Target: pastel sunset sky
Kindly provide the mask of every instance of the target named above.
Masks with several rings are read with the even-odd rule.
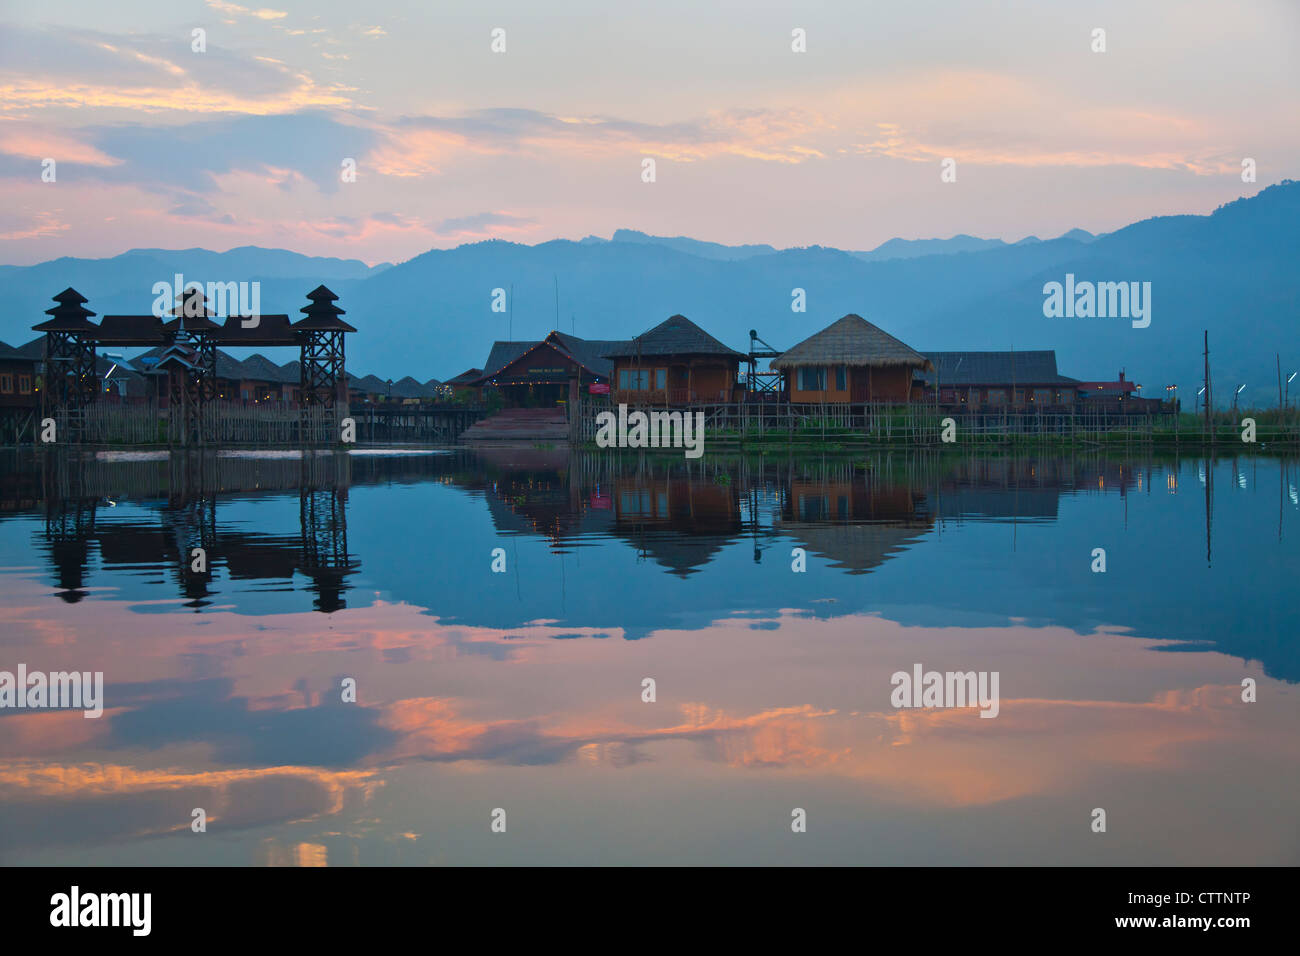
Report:
[[[1055,236],[1075,226],[1101,233],[1151,215],[1205,212],[1300,171],[1300,3],[1274,0],[1243,4],[1200,0],[851,3],[667,0],[648,5],[576,0],[505,2],[226,2],[222,0],[26,3],[0,0],[0,263],[27,264],[62,256],[110,256],[135,247],[226,249],[249,244],[381,262],[491,237],[529,243],[630,229],[720,241],[869,249],[890,238]],[[1240,180],[1245,156],[1257,160],[1258,182]],[[956,159],[957,182],[940,182],[940,164]],[[1106,53],[1092,52],[1092,30],[1106,30]],[[790,49],[795,28],[806,30],[807,53]],[[42,182],[42,160],[56,160],[57,181]],[[656,182],[641,181],[645,157],[657,161]],[[493,28],[505,29],[505,53],[491,50]],[[340,181],[345,159],[356,160],[356,182]],[[192,50],[194,29],[206,30],[206,51]]]

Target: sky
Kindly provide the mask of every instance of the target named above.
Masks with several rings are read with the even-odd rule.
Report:
[[[1056,236],[1074,227],[1102,233],[1152,215],[1201,213],[1300,172],[1300,5],[1290,0],[1095,2],[717,2],[666,0],[649,5],[584,2],[306,2],[198,0],[0,2],[0,263],[29,264],[64,256],[102,257],[141,247],[226,249],[253,244],[376,263],[490,238],[531,243],[631,229],[724,242],[870,249],[891,238]],[[1257,182],[1242,182],[1244,158],[1255,160]],[[654,160],[654,182],[644,181],[646,159]],[[941,176],[951,158],[956,180]]]

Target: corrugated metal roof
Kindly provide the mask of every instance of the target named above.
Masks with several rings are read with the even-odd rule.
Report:
[[[610,355],[625,348],[630,344],[625,340],[590,340],[580,338],[554,330],[548,337],[548,341],[556,343],[576,361],[597,376],[607,377],[613,373],[613,363]]]
[[[924,353],[935,366],[936,371],[919,376],[928,384],[933,384],[936,375],[941,386],[1021,384],[1067,384],[1075,381],[1059,374],[1054,350],[1001,351],[929,351]]]
[[[448,380],[447,385],[460,385],[467,384],[482,378],[484,374],[484,370],[480,368],[471,368]]]
[[[613,351],[628,345],[627,340],[588,340],[557,331],[552,331],[545,340],[524,342],[518,341],[494,341],[482,378],[489,379],[498,374],[501,370],[544,342],[550,344],[599,377],[608,377],[612,372],[612,360],[607,356]]]
[[[530,349],[539,344],[540,340],[535,341],[495,341],[492,345],[488,359],[480,375],[487,376],[495,373],[517,359]]]

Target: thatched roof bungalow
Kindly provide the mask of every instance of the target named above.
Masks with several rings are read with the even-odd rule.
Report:
[[[933,371],[933,366],[926,357],[856,314],[849,314],[770,361],[772,368],[787,374],[791,402],[847,403],[908,401],[914,373],[918,370]]]
[[[746,356],[729,348],[684,316],[677,314],[626,343],[605,353],[613,364],[611,401],[633,404],[678,405],[702,402],[728,402],[733,400],[739,364]]]

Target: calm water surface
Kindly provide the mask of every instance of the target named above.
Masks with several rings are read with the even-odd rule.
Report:
[[[95,721],[76,711],[0,711],[0,863],[13,864],[973,863],[1290,864],[1300,863],[1300,643],[1300,478],[1294,461],[1274,458],[970,457],[898,452],[834,458],[657,459],[527,448],[469,453],[176,458],[142,455],[0,460],[0,669],[104,671],[106,711]],[[940,671],[998,671],[1001,701],[996,720],[969,709],[894,710],[889,676],[917,664]],[[188,570],[194,547],[207,551],[208,573]],[[790,832],[794,807],[807,810],[808,832]],[[507,811],[507,833],[489,831],[493,808]],[[1107,833],[1090,832],[1094,807],[1106,808]],[[190,832],[193,808],[207,811],[207,833]],[[1257,681],[1257,703],[1241,702],[1242,679]],[[341,702],[343,679],[356,679],[357,703]],[[808,570],[792,572],[793,548],[805,549]],[[645,677],[656,680],[656,701],[641,701]],[[1105,549],[1106,573],[1093,573],[1095,548]]]

